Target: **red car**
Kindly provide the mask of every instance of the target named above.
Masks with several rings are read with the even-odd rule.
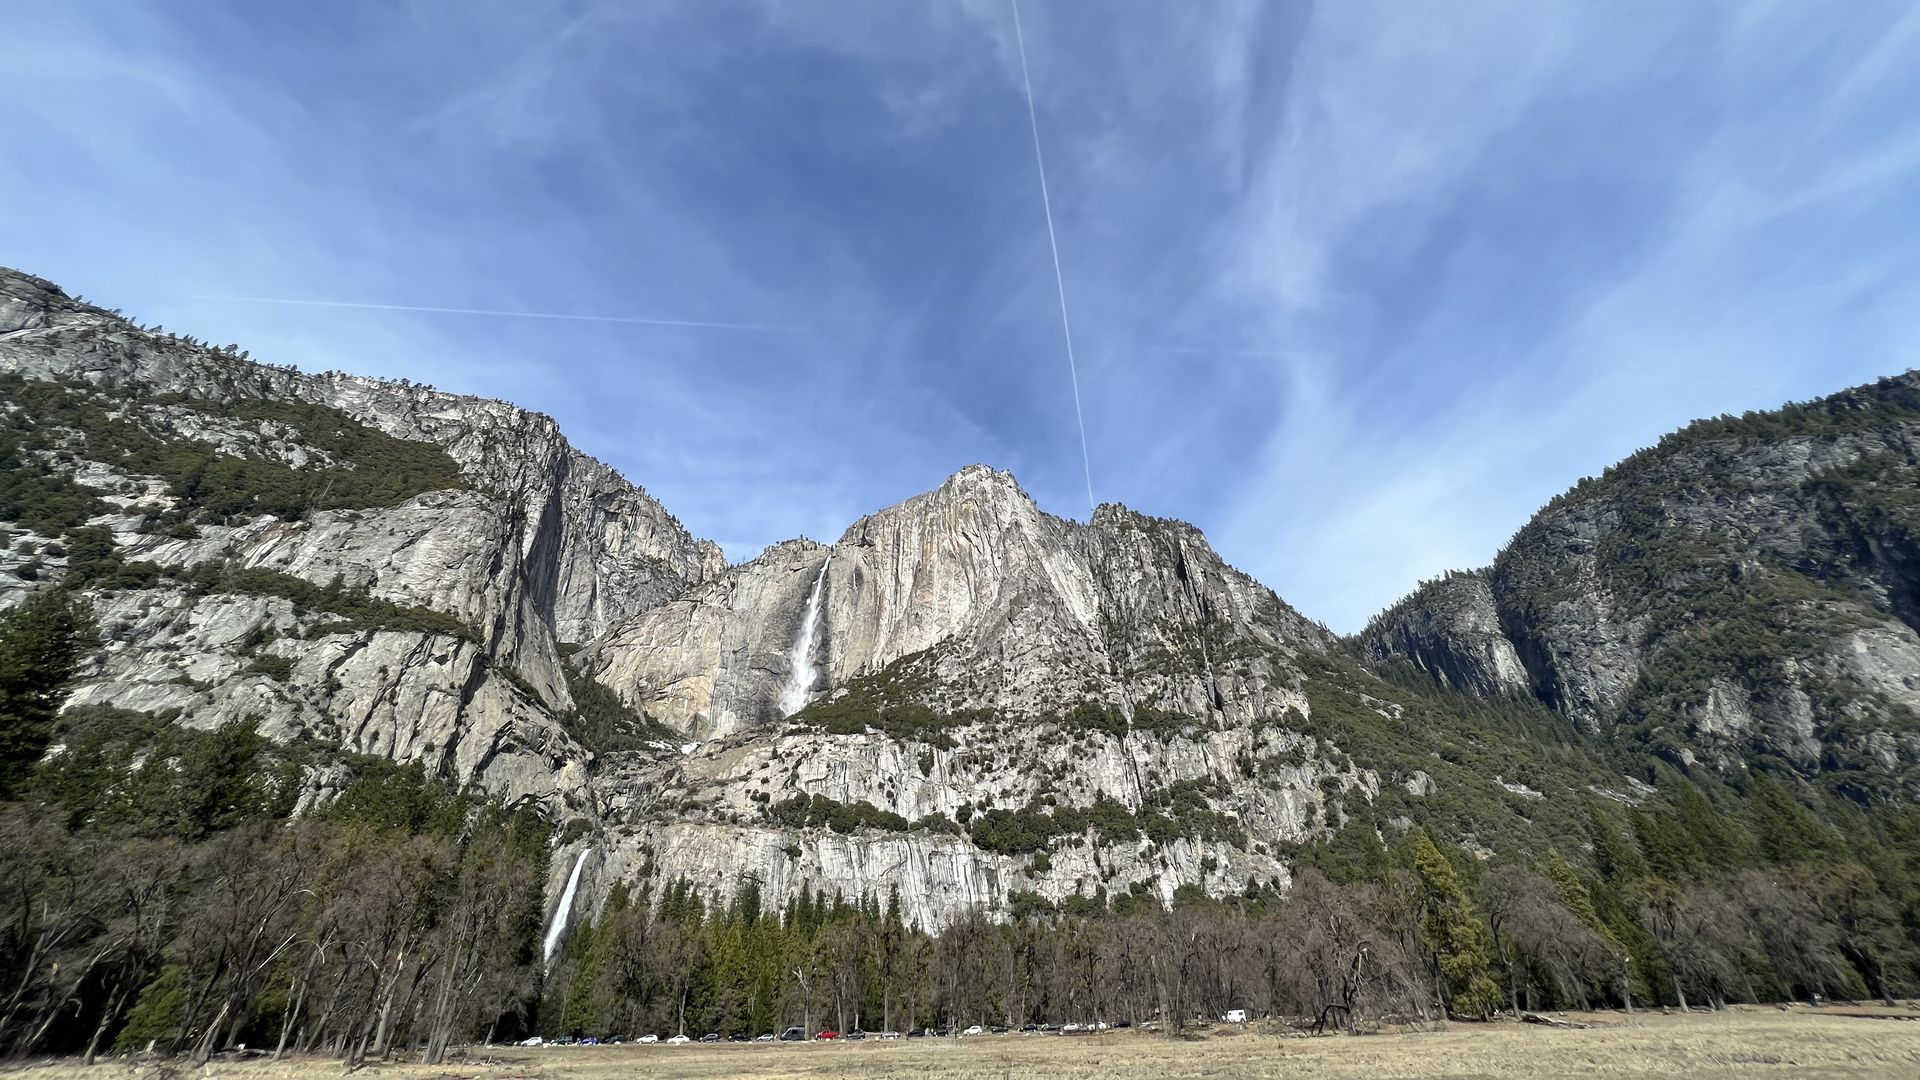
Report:
[[[815,1036],[815,1040],[832,1040],[840,1038],[840,1034],[836,1031],[828,1029],[819,1031]]]

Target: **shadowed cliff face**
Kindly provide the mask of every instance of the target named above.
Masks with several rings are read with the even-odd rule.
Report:
[[[1486,573],[1454,574],[1422,586],[1414,594],[1374,620],[1358,639],[1364,654],[1375,663],[1406,660],[1446,688],[1487,697],[1530,692],[1530,675],[1503,627]]]

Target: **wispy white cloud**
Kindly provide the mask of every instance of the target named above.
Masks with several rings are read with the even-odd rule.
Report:
[[[1084,484],[1010,12],[1004,0],[526,4],[418,2],[304,9],[245,4],[33,8],[0,43],[0,140],[33,152],[0,155],[5,259],[182,330],[245,344],[262,358],[425,380],[542,409],[735,555],[796,532],[822,537],[974,460],[1014,468],[1044,506],[1077,516]],[[1910,364],[1920,253],[1906,238],[1920,156],[1908,104],[1920,95],[1920,19],[1907,4],[1856,3],[1845,17],[1798,5],[1238,3],[1023,6],[1098,496],[1197,521],[1225,552],[1309,613],[1347,630],[1427,574],[1484,561],[1540,501],[1688,417],[1808,396]],[[327,300],[326,305],[214,301],[193,295]]]
[[[1755,100],[1775,76],[1776,54],[1734,54],[1728,42],[1755,13],[1744,6],[1622,26],[1610,9],[1457,9],[1449,28],[1395,9],[1345,5],[1320,10],[1263,185],[1267,213],[1244,232],[1242,271],[1225,283],[1269,298],[1272,318],[1330,325],[1325,345],[1341,362],[1334,389],[1293,381],[1275,399],[1278,419],[1220,531],[1222,544],[1308,611],[1350,630],[1422,576],[1481,562],[1548,496],[1694,416],[1760,407],[1837,388],[1911,364],[1912,332],[1898,313],[1918,310],[1912,251],[1858,234],[1861,219],[1892,210],[1920,163],[1905,137],[1881,133],[1800,161],[1780,157],[1841,98],[1849,109],[1916,88],[1887,82],[1884,53],[1862,61],[1881,73],[1864,81],[1844,53],[1827,58],[1775,101]],[[1635,213],[1622,227],[1647,231],[1611,262],[1563,267],[1546,257],[1510,296],[1515,309],[1546,304],[1552,315],[1515,331],[1469,258],[1472,235],[1433,238],[1401,231],[1442,229],[1494,170],[1553,170],[1537,149],[1514,153],[1513,141],[1544,142],[1592,165],[1601,199],[1631,193],[1641,206],[1555,205],[1556,215],[1596,214],[1594,226],[1568,229],[1569,242],[1605,247],[1606,218]],[[1404,292],[1343,297],[1356,275],[1338,264],[1356,253],[1409,259],[1434,305],[1378,342]],[[1597,100],[1656,133],[1618,143]],[[1886,334],[1848,335],[1840,326],[1875,321]],[[1516,252],[1537,251],[1533,238],[1511,236]],[[1525,172],[1506,191],[1526,200]]]

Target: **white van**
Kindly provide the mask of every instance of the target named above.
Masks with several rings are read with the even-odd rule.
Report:
[[[1248,1019],[1246,1009],[1232,1009],[1227,1012],[1223,1018],[1224,1022],[1236,1024],[1246,1023]]]

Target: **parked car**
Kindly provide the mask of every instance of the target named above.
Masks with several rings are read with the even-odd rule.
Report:
[[[996,1035],[1002,1035],[1007,1034],[1009,1029],[1005,1026],[999,1025],[993,1025],[988,1028],[989,1033]]]
[[[599,1045],[601,1041],[598,1037],[588,1036],[579,1040],[579,1044],[584,1046]]]
[[[702,1043],[717,1043],[721,1041],[721,1036],[717,1033],[708,1033],[699,1040]]]
[[[534,1036],[521,1041],[518,1045],[525,1047],[537,1047],[544,1044],[544,1040],[538,1036]]]
[[[976,1036],[984,1033],[984,1029],[978,1024],[967,1026],[961,1033],[962,1036]]]
[[[804,1041],[806,1038],[806,1033],[803,1027],[797,1026],[791,1026],[781,1033],[779,1037],[780,1041]]]
[[[1245,1009],[1232,1009],[1227,1011],[1223,1017],[1223,1021],[1227,1023],[1236,1024],[1246,1023],[1249,1018]]]
[[[898,1040],[902,1038],[901,1034],[897,1031],[882,1031],[877,1037],[881,1040]]]
[[[666,1040],[667,1043],[676,1045],[689,1043],[691,1040],[684,1034],[675,1034]]]
[[[851,1040],[858,1041],[863,1040],[868,1036],[864,1030],[856,1029],[846,1033],[841,1037],[847,1040]]]
[[[1061,1033],[1075,1033],[1080,1031],[1083,1027],[1078,1023],[1067,1023],[1060,1028]]]
[[[1108,1030],[1109,1024],[1104,1021],[1097,1021],[1089,1026],[1089,1030],[1100,1031]]]
[[[775,1041],[777,1037],[774,1033],[769,1032],[762,1034],[756,1038],[755,1042],[766,1042]]]
[[[840,1038],[840,1033],[830,1029],[824,1029],[815,1034],[815,1040],[834,1040]]]
[[[1040,1025],[1031,1022],[1021,1026],[1018,1030],[1022,1033],[1035,1033],[1040,1031]]]
[[[656,1043],[660,1040],[656,1034],[649,1033],[641,1036],[634,1041],[643,1044],[652,1044]]]

